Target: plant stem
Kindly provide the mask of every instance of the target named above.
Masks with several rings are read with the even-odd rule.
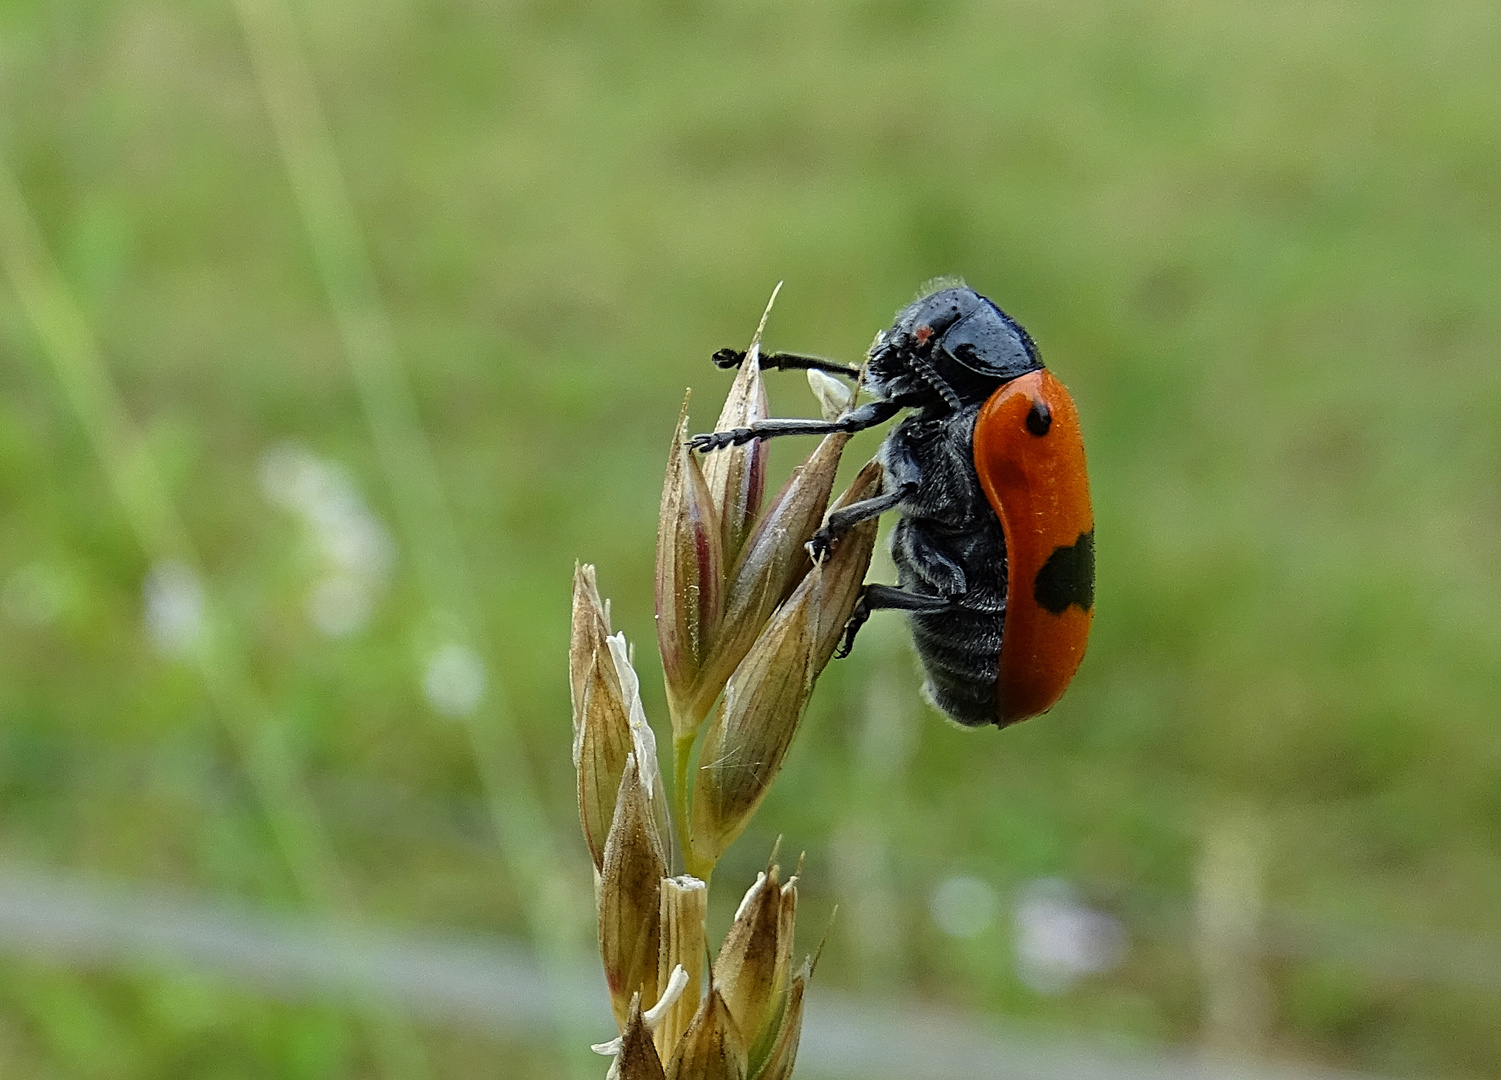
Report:
[[[707,884],[714,868],[714,861],[700,859],[692,847],[688,785],[692,749],[697,732],[696,728],[681,737],[675,736],[673,742],[674,772],[674,815],[679,846],[683,858],[685,871]]]

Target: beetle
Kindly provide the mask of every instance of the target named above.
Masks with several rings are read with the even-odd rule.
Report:
[[[1044,366],[1030,334],[993,302],[959,281],[933,282],[876,337],[862,368],[792,352],[762,355],[762,367],[816,369],[855,379],[872,397],[833,421],[764,419],[745,427],[693,436],[692,447],[702,453],[776,436],[859,432],[911,410],[886,436],[877,455],[886,470],[881,494],[832,512],[807,547],[817,563],[852,525],[892,510],[901,512],[890,539],[899,585],[865,584],[846,628],[839,655],[847,655],[861,626],[878,608],[907,611],[925,675],[924,694],[933,705],[963,727],[1004,726],[1049,710],[1062,695],[1084,656],[1094,608],[1094,527],[1083,444],[1076,407],[1068,391]],[[713,357],[722,368],[743,362],[745,353],[725,348]]]

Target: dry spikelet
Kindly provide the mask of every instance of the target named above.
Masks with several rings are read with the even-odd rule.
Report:
[[[745,445],[728,448],[707,457],[702,465],[706,484],[721,520],[722,550],[726,564],[733,562],[756,520],[764,493],[767,444],[760,439]],[[714,431],[746,427],[767,416],[768,408],[760,364],[760,344],[767,320],[780,288],[780,283],[774,291],[721,411]]]
[[[629,712],[608,646],[609,627],[603,605],[599,602],[593,566],[576,566],[574,585],[573,628],[570,649],[570,675],[573,692],[573,756],[577,777],[581,825],[597,871],[602,865],[605,844],[625,763],[633,748]]]
[[[692,813],[692,844],[697,857],[713,863],[742,831],[779,772],[816,678],[832,655],[862,586],[876,535],[875,520],[858,523],[840,541],[827,561],[807,574],[785,603],[779,608],[730,677],[718,707],[703,736]],[[879,489],[881,469],[873,462],[864,469],[839,502],[842,506],[869,496]]]
[[[620,1042],[620,1048],[607,1076],[607,1080],[665,1080],[665,1072],[640,1006],[640,994],[635,994],[632,998]]]
[[[666,1070],[667,1080],[746,1080],[746,1055],[742,1039],[717,988],[712,986],[675,1050]]]
[[[573,759],[576,768],[581,825],[597,871],[602,867],[605,845],[627,756],[634,752],[643,778],[652,793],[651,804],[660,836],[669,836],[665,792],[657,763],[655,740],[641,704],[638,679],[629,659],[623,634],[609,634],[608,609],[599,599],[593,566],[579,564],[575,569],[572,635],[570,645],[570,678],[573,694]]]
[[[634,754],[629,755],[626,764],[606,845],[599,883],[599,942],[604,970],[618,1025],[624,1026],[632,995],[639,993],[648,1000],[657,1000],[660,944],[660,887],[667,870],[663,844],[649,802],[650,788],[642,783]]]
[[[782,990],[786,972],[784,956],[790,952],[790,940],[783,942],[782,889],[777,865],[773,862],[761,873],[744,897],[714,964],[714,979],[746,1044],[753,1052],[762,1042]],[[792,927],[785,927],[789,940]]]
[[[681,738],[701,723],[702,713],[694,715],[690,706],[719,623],[722,605],[724,572],[723,544],[719,518],[698,461],[687,444],[687,399],[673,436],[660,509],[656,567],[656,604],[657,630],[675,736]]]

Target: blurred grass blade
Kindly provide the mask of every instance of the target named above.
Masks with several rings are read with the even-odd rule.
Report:
[[[95,336],[49,251],[8,168],[0,161],[0,259],[48,358],[146,555],[158,565],[178,564],[203,581],[192,539],[167,494],[168,489],[144,439],[134,425],[111,378]],[[196,639],[190,653],[206,693],[234,745],[257,800],[270,825],[273,840],[298,889],[313,907],[338,915],[346,925],[360,921],[348,885],[286,733],[284,719],[273,712],[243,661],[216,630],[212,597],[204,597],[206,632]],[[378,994],[366,991],[359,996],[379,1065],[387,1075],[420,1078],[430,1073],[425,1050],[407,1018]]]

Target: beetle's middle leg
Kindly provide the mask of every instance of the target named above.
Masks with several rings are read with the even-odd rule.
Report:
[[[828,555],[835,543],[854,525],[892,510],[919,492],[922,480],[921,468],[909,453],[885,453],[881,457],[885,471],[882,494],[858,501],[830,513],[822,527],[813,535],[807,546],[810,556],[815,563],[821,563]]]
[[[917,492],[920,483],[913,479],[893,486],[889,485],[881,495],[858,501],[830,513],[825,523],[808,542],[807,548],[812,562],[821,563],[828,556],[834,543],[855,525],[890,511]]]

